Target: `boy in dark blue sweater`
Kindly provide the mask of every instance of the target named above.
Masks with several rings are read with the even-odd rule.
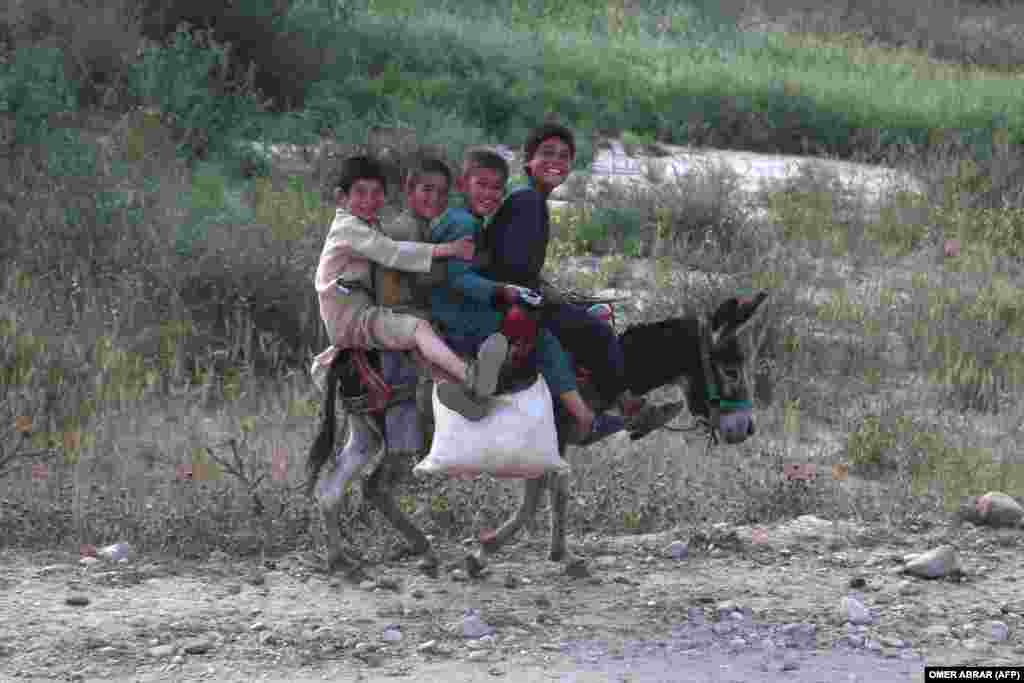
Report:
[[[574,136],[570,130],[557,124],[546,124],[530,132],[524,148],[524,163],[529,185],[512,190],[488,227],[484,247],[490,254],[491,264],[485,274],[493,279],[539,290],[541,286],[540,273],[543,267],[550,233],[550,219],[546,200],[551,192],[567,179],[575,154]],[[643,398],[632,396],[626,387],[625,364],[621,347],[612,328],[579,306],[568,303],[551,303],[546,307],[543,323],[581,364],[592,372],[595,388],[608,405],[618,405],[635,437],[642,436],[674,419],[684,406],[681,402],[650,407]]]

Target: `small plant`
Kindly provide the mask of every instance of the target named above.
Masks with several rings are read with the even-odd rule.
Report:
[[[898,426],[894,428],[889,422],[878,415],[869,415],[862,416],[859,427],[848,437],[846,448],[846,457],[856,468],[869,473],[875,473],[892,468],[895,464],[893,460],[894,451],[898,442],[899,429],[903,427],[903,418],[899,419]]]

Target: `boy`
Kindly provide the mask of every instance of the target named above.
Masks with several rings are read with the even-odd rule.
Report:
[[[550,233],[547,197],[568,178],[575,154],[574,136],[570,130],[558,124],[548,123],[531,131],[524,147],[525,170],[529,185],[511,191],[489,227],[483,249],[491,258],[485,276],[542,291],[547,299],[542,322],[582,364],[593,372],[595,388],[608,405],[617,405],[627,419],[632,438],[639,438],[671,421],[681,412],[685,403],[679,402],[650,407],[643,398],[633,397],[627,388],[623,353],[617,337],[611,327],[588,313],[584,308],[565,302],[556,302],[540,278]]]
[[[452,179],[452,172],[444,161],[431,157],[421,157],[415,162],[405,182],[406,208],[398,217],[382,226],[386,236],[396,241],[428,243],[430,239],[431,224],[446,211]],[[375,289],[379,305],[391,306],[425,318],[429,318],[429,292],[433,287],[445,283],[445,261],[435,261],[428,273],[410,273],[384,267],[375,270]]]
[[[452,174],[446,163],[437,158],[422,156],[417,159],[405,181],[406,209],[395,219],[382,225],[384,233],[392,240],[410,242],[430,242],[430,224],[447,210]],[[443,284],[445,276],[445,261],[434,261],[429,273],[410,273],[380,266],[374,270],[374,287],[378,305],[391,307],[395,310],[429,320],[429,292],[435,286]],[[420,453],[425,442],[415,402],[411,401],[390,406],[385,413],[386,431],[389,449],[395,452]],[[415,382],[420,373],[412,359],[404,352],[389,351],[381,353],[381,374],[385,382],[392,385]],[[421,396],[417,400],[429,402],[429,396]]]
[[[452,408],[472,420],[480,420],[486,413],[484,398],[493,394],[508,345],[503,335],[493,335],[482,343],[475,363],[467,364],[446,345],[425,320],[376,305],[373,298],[371,268],[374,263],[396,269],[417,272],[428,272],[435,258],[472,258],[472,245],[466,241],[443,244],[429,244],[392,241],[381,232],[378,214],[385,204],[386,176],[380,164],[367,157],[357,156],[343,162],[341,181],[336,192],[338,207],[321,255],[315,278],[321,314],[333,345],[316,357],[314,366],[328,367],[338,351],[347,349],[416,350],[464,385],[448,382],[445,394],[453,400]]]
[[[432,318],[444,326],[446,338],[455,350],[471,353],[482,340],[500,330],[504,316],[498,309],[499,304],[515,304],[522,298],[521,288],[481,277],[472,264],[462,261],[449,261],[447,265],[447,286],[435,288],[431,295]],[[478,236],[483,229],[484,221],[496,211],[501,203],[508,176],[508,163],[494,151],[476,148],[467,152],[462,174],[457,180],[458,189],[466,195],[467,207],[462,209],[450,209],[432,230],[432,242],[442,242]],[[623,429],[625,424],[623,418],[602,413],[596,416],[583,400],[576,387],[575,375],[557,339],[543,327],[537,336],[536,353],[540,370],[552,393],[575,420],[579,445],[588,445]]]

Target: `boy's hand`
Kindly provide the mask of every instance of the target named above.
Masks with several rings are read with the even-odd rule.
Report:
[[[471,238],[463,238],[458,240],[435,246],[434,255],[437,258],[457,258],[463,260],[469,261],[473,260],[475,252],[475,241]]]
[[[499,290],[503,302],[510,305],[521,303],[534,307],[541,305],[543,298],[540,294],[530,289],[513,285],[505,285]]]

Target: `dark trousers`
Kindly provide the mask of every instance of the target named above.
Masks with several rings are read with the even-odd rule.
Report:
[[[578,364],[591,371],[595,389],[605,402],[612,404],[626,390],[625,366],[623,353],[617,337],[611,326],[591,315],[582,307],[568,303],[550,304],[545,307],[543,325],[553,333]]]

